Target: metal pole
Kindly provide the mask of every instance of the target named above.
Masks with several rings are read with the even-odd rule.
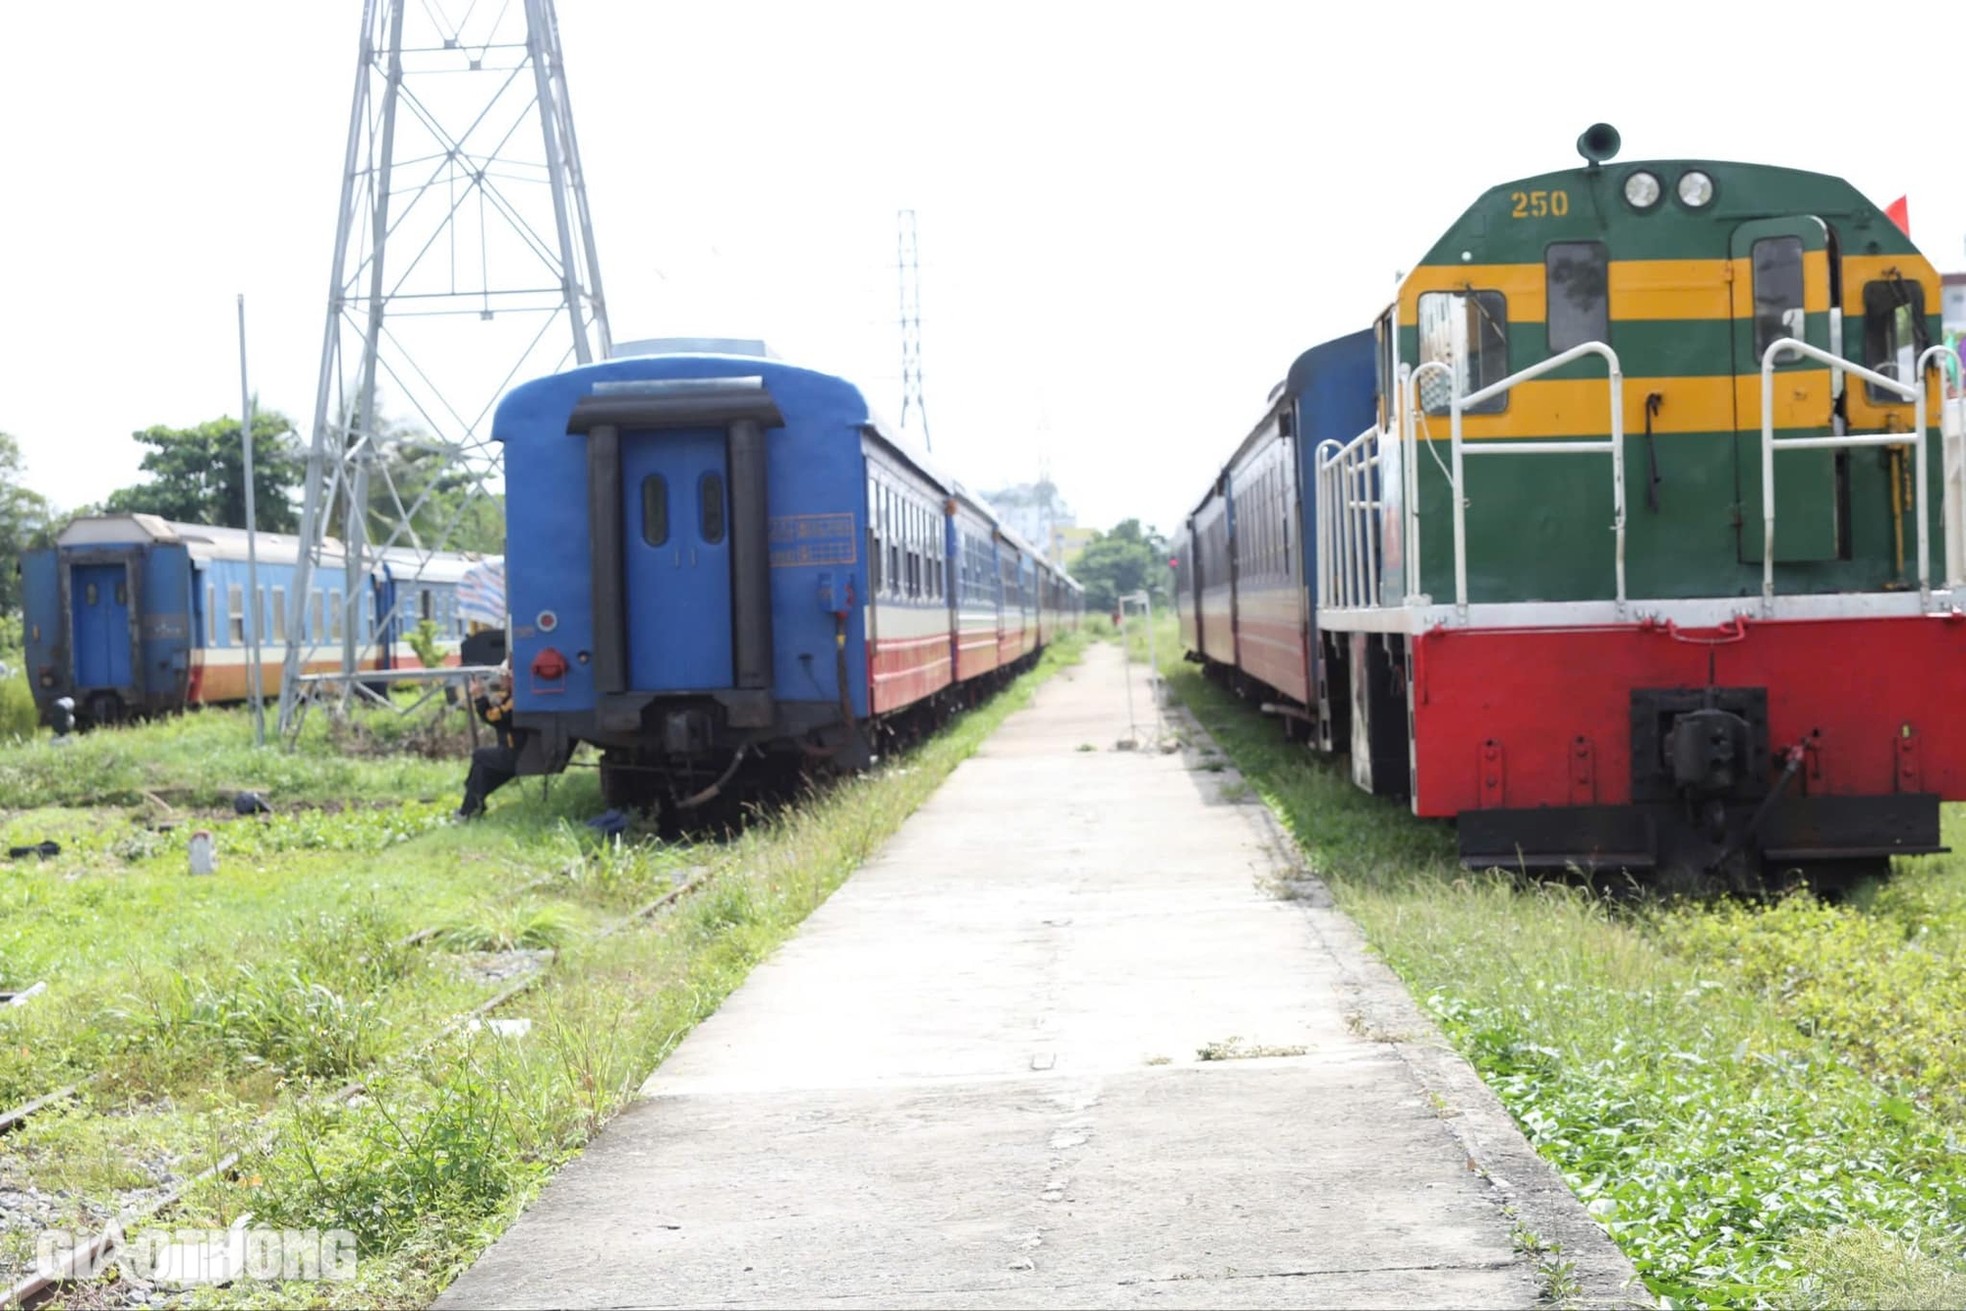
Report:
[[[369,261],[370,286],[364,351],[358,378],[356,450],[345,519],[344,632],[339,710],[345,715],[351,702],[362,646],[358,630],[368,585],[366,520],[369,479],[378,437],[375,410],[377,364],[385,302],[384,259],[390,212],[389,203],[396,115],[403,80],[402,33],[407,0],[390,0],[388,66],[380,117],[380,144],[375,178]],[[379,611],[374,617],[374,640],[380,642],[384,617]]]
[[[1138,736],[1133,703],[1130,666],[1130,653],[1127,641],[1126,608],[1126,598],[1122,597],[1118,600],[1120,644],[1122,648],[1123,672],[1125,683],[1129,723],[1129,739],[1134,745],[1138,746]]]
[[[246,526],[248,611],[247,644],[249,690],[254,726],[255,747],[264,747],[265,739],[260,627],[264,620],[264,606],[259,597],[256,551],[256,518],[254,476],[253,410],[248,384],[244,300],[242,292],[237,298],[241,386],[242,455]]]
[[[314,583],[314,555],[323,537],[332,535],[326,525],[333,497],[322,495],[327,486],[326,454],[339,357],[338,342],[347,294],[342,265],[355,218],[358,179],[362,177],[361,130],[369,100],[369,83],[377,0],[365,0],[338,216],[334,263],[331,269],[325,331],[301,525],[279,709],[279,727],[282,734],[298,733],[297,696],[306,659],[305,648],[324,641],[324,633],[306,633],[301,620]],[[336,436],[336,466],[347,443],[345,402],[342,432]]]
[[[566,161],[559,123],[558,102],[554,92],[554,58],[558,55],[555,34],[548,33],[545,8],[538,0],[526,0],[527,50],[533,66],[561,263],[561,283],[573,330],[575,363],[583,366],[591,362],[591,352],[583,324],[578,285],[578,268],[567,210]]]

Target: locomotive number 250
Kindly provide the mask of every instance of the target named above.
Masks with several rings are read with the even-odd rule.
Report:
[[[1567,192],[1563,190],[1544,191],[1536,190],[1526,192],[1518,191],[1510,194],[1513,207],[1511,217],[1516,219],[1552,216],[1561,217],[1567,215],[1569,204]]]

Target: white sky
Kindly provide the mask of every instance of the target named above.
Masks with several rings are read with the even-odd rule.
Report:
[[[1147,4],[752,4],[560,0],[560,25],[614,336],[763,336],[781,356],[845,372],[891,416],[899,411],[894,211],[919,213],[926,396],[937,461],[975,487],[1032,479],[1046,463],[1083,522],[1104,526],[1132,514],[1168,529],[1262,410],[1268,390],[1303,347],[1368,324],[1403,271],[1486,186],[1575,162],[1574,137],[1599,118],[1619,126],[1627,159],[1703,156],[1785,164],[1846,176],[1880,206],[1908,193],[1914,235],[1942,270],[1966,269],[1966,172],[1958,142],[1966,101],[1941,74],[1966,65],[1966,7],[1954,1],[1849,11],[1658,3],[1639,6]],[[246,293],[254,382],[263,402],[310,424],[360,13],[358,0],[66,0],[10,7],[0,105],[8,165],[0,213],[0,427],[22,439],[32,483],[68,507],[137,479],[134,429],[237,412],[235,293]],[[455,324],[458,357],[472,358],[469,318]]]

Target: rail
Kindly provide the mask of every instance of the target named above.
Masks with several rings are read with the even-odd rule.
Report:
[[[1402,448],[1407,457],[1404,463],[1405,504],[1405,532],[1403,551],[1406,568],[1406,595],[1408,604],[1421,602],[1422,584],[1420,542],[1420,517],[1418,511],[1419,473],[1417,423],[1418,399],[1417,390],[1420,380],[1431,371],[1449,375],[1451,387],[1454,370],[1442,361],[1426,361],[1416,367],[1401,365],[1402,389],[1400,395],[1403,402],[1400,413]]]
[[[1626,519],[1623,432],[1622,374],[1617,353],[1603,342],[1584,342],[1463,397],[1458,370],[1452,374],[1453,394],[1450,402],[1452,482],[1454,497],[1455,606],[1463,620],[1468,613],[1466,531],[1464,456],[1605,453],[1611,456],[1613,481],[1615,604],[1622,615],[1626,604]],[[1499,441],[1467,447],[1462,433],[1464,411],[1581,357],[1594,354],[1606,360],[1610,399],[1610,436],[1603,441]]]
[[[1931,593],[1929,482],[1926,453],[1927,429],[1926,373],[1945,355],[1959,356],[1946,345],[1931,346],[1919,356],[1910,382],[1900,381],[1790,336],[1773,341],[1763,353],[1761,367],[1761,490],[1763,510],[1763,611],[1772,612],[1775,594],[1774,580],[1776,515],[1774,457],[1777,450],[1872,448],[1911,445],[1913,452],[1918,577],[1921,600],[1929,604]],[[1843,433],[1824,436],[1778,438],[1774,430],[1774,369],[1779,358],[1786,353],[1820,362],[1914,403],[1915,417],[1913,433]],[[1949,460],[1945,496],[1949,524],[1957,515],[1961,489],[1953,485],[1952,468],[1958,460]],[[1948,540],[1948,586],[1960,585],[1957,544]]]
[[[1382,459],[1377,447],[1378,429],[1374,426],[1344,444],[1328,438],[1316,448],[1316,477],[1319,541],[1318,602],[1321,607],[1375,607],[1380,604],[1381,586],[1378,567],[1378,539],[1374,516],[1383,506],[1375,491],[1374,481]]]
[[[1600,341],[1574,347],[1464,396],[1458,372],[1439,360],[1400,368],[1395,425],[1401,453],[1403,605],[1430,605],[1422,590],[1419,501],[1419,384],[1430,372],[1448,375],[1452,466],[1444,469],[1453,499],[1455,609],[1463,622],[1468,616],[1466,459],[1471,456],[1602,453],[1612,457],[1615,615],[1627,612],[1627,523],[1622,370],[1616,351]],[[1929,416],[1925,385],[1928,371],[1949,358],[1966,375],[1960,354],[1946,345],[1929,346],[1917,359],[1914,382],[1902,382],[1796,339],[1783,337],[1766,348],[1762,362],[1763,609],[1772,614],[1774,593],[1774,455],[1777,450],[1913,446],[1920,595],[1928,603],[1931,597],[1930,488],[1926,454]],[[1319,559],[1316,600],[1321,608],[1376,608],[1382,604],[1378,514],[1386,504],[1377,477],[1384,467],[1383,444],[1394,436],[1374,426],[1345,443],[1331,438],[1317,445],[1315,458]],[[1466,442],[1462,418],[1472,407],[1589,354],[1605,359],[1610,403],[1609,435],[1606,439]],[[1789,353],[1816,360],[1910,401],[1916,406],[1914,432],[1777,438],[1773,424],[1773,372],[1777,360]],[[1943,479],[1946,587],[1956,591],[1966,586],[1966,430],[1966,421],[1948,411]]]
[[[1453,506],[1455,605],[1462,620],[1468,612],[1465,458],[1472,455],[1609,454],[1612,465],[1615,601],[1620,614],[1626,605],[1626,518],[1621,369],[1616,353],[1604,343],[1588,341],[1463,396],[1458,373],[1439,360],[1403,372],[1398,424],[1401,447],[1403,604],[1420,600],[1421,580],[1418,501],[1418,381],[1432,370],[1448,374],[1450,381],[1451,468],[1448,473]],[[1380,606],[1382,599],[1376,513],[1384,507],[1375,478],[1382,467],[1384,435],[1375,425],[1345,444],[1329,438],[1318,446],[1316,467],[1320,534],[1319,605],[1343,608]],[[1606,360],[1610,402],[1610,436],[1604,440],[1502,441],[1468,446],[1463,433],[1463,416],[1469,408],[1589,354]]]

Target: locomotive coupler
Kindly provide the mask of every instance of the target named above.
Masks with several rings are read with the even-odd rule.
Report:
[[[1693,796],[1713,796],[1734,790],[1749,756],[1751,735],[1749,723],[1739,715],[1716,708],[1706,708],[1678,715],[1668,735],[1667,750],[1676,787]]]

